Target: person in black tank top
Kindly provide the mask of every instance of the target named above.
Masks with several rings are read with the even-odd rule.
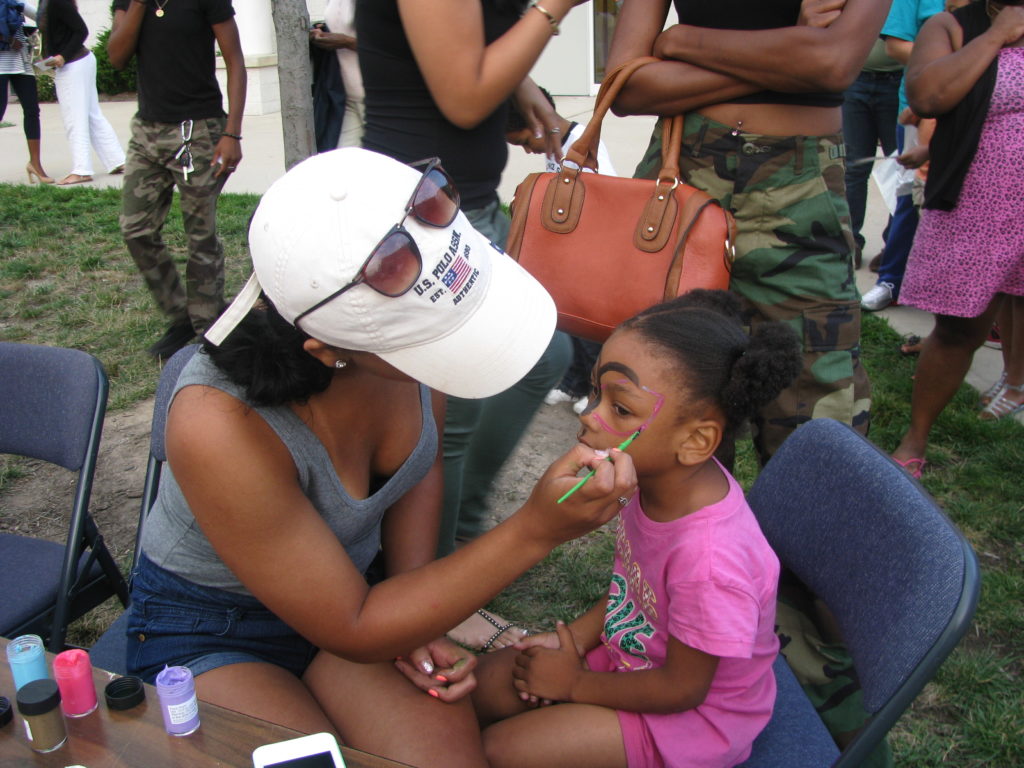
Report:
[[[815,417],[831,416],[867,432],[871,388],[859,360],[859,297],[853,275],[854,244],[843,182],[845,149],[841,134],[842,92],[858,75],[888,12],[888,0],[847,0],[846,4],[795,0],[673,0],[680,24],[664,27],[672,0],[624,0],[609,54],[609,69],[637,57],[654,55],[663,61],[641,68],[624,88],[614,107],[617,114],[686,115],[680,179],[703,189],[733,211],[739,228],[730,288],[742,298],[753,325],[770,320],[787,320],[804,340],[804,370],[793,385],[759,413],[754,425],[754,442],[762,463],[767,460],[796,425]],[[636,175],[656,174],[661,135],[658,130]]]
[[[524,0],[357,0],[356,31],[365,90],[366,125],[362,146],[406,162],[438,155],[460,190],[463,209],[473,225],[499,247],[504,248],[510,221],[498,202],[497,189],[509,153],[505,137],[509,98],[514,98],[535,135],[545,137],[549,154],[562,158],[558,116],[527,74],[575,0],[544,0],[530,8]],[[448,397],[444,439],[445,495],[438,556],[453,552],[457,538],[464,541],[477,537],[489,524],[487,498],[493,481],[548,392],[559,383],[573,355],[568,337],[558,331],[538,364],[510,390],[480,401]],[[488,614],[473,616],[450,635],[468,647],[492,649],[516,642],[524,632],[498,617]]]

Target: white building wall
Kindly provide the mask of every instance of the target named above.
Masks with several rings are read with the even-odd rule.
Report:
[[[534,79],[555,95],[589,95],[597,91],[592,83],[593,59],[593,18],[587,5],[568,15],[561,25],[562,34],[553,38],[532,72]],[[248,72],[248,88],[246,114],[265,114],[278,111],[280,107],[278,84],[275,32],[270,13],[270,0],[233,0]],[[86,45],[92,48],[99,33],[111,25],[110,0],[78,0],[78,7],[90,31]],[[305,0],[311,21],[322,21],[327,0]],[[221,65],[218,69],[218,78],[224,91],[226,80],[224,71]]]

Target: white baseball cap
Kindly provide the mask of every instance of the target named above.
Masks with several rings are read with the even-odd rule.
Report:
[[[447,228],[435,228],[408,216],[403,225],[414,239],[422,257],[422,270],[416,286],[399,297],[387,297],[362,283],[301,318],[301,330],[330,346],[373,353],[417,381],[442,392],[464,398],[483,398],[511,387],[533,367],[551,340],[557,318],[554,302],[537,280],[478,232],[461,211]],[[273,183],[263,196],[249,226],[249,245],[254,271],[248,283],[204,336],[218,346],[249,312],[262,291],[288,323],[353,280],[375,246],[401,218],[422,173],[387,156],[357,148],[345,148],[311,156]]]

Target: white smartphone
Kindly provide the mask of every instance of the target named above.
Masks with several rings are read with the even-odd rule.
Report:
[[[331,733],[318,733],[285,741],[259,746],[253,752],[253,768],[345,768],[345,763],[336,739]]]

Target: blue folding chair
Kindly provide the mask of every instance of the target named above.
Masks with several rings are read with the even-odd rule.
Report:
[[[151,424],[150,448],[141,501],[135,547],[132,563],[132,573],[137,564],[144,521],[155,501],[163,465],[166,461],[165,436],[167,410],[179,376],[184,367],[198,349],[198,345],[187,345],[172,356],[165,364],[160,376],[154,401],[154,409]],[[126,637],[127,613],[122,613],[101,636],[89,650],[91,662],[94,666],[122,674],[126,674]]]
[[[78,475],[70,507],[68,534],[63,544],[11,533],[0,533],[0,595],[0,635],[39,634],[52,652],[63,651],[68,624],[114,595],[127,605],[129,588],[108,550],[88,509],[108,394],[108,379],[98,359],[79,350],[0,342],[0,453],[23,456],[56,464]],[[15,510],[14,514],[30,516],[39,510]]]
[[[745,768],[857,767],[878,745],[964,635],[976,608],[980,589],[979,567],[971,546],[921,485],[877,448],[846,425],[829,419],[815,419],[797,428],[767,464],[747,496],[767,538],[782,562],[817,596],[822,599],[836,619],[860,681],[869,720],[840,753],[781,655],[775,666],[779,689],[772,721],[756,741]]]

